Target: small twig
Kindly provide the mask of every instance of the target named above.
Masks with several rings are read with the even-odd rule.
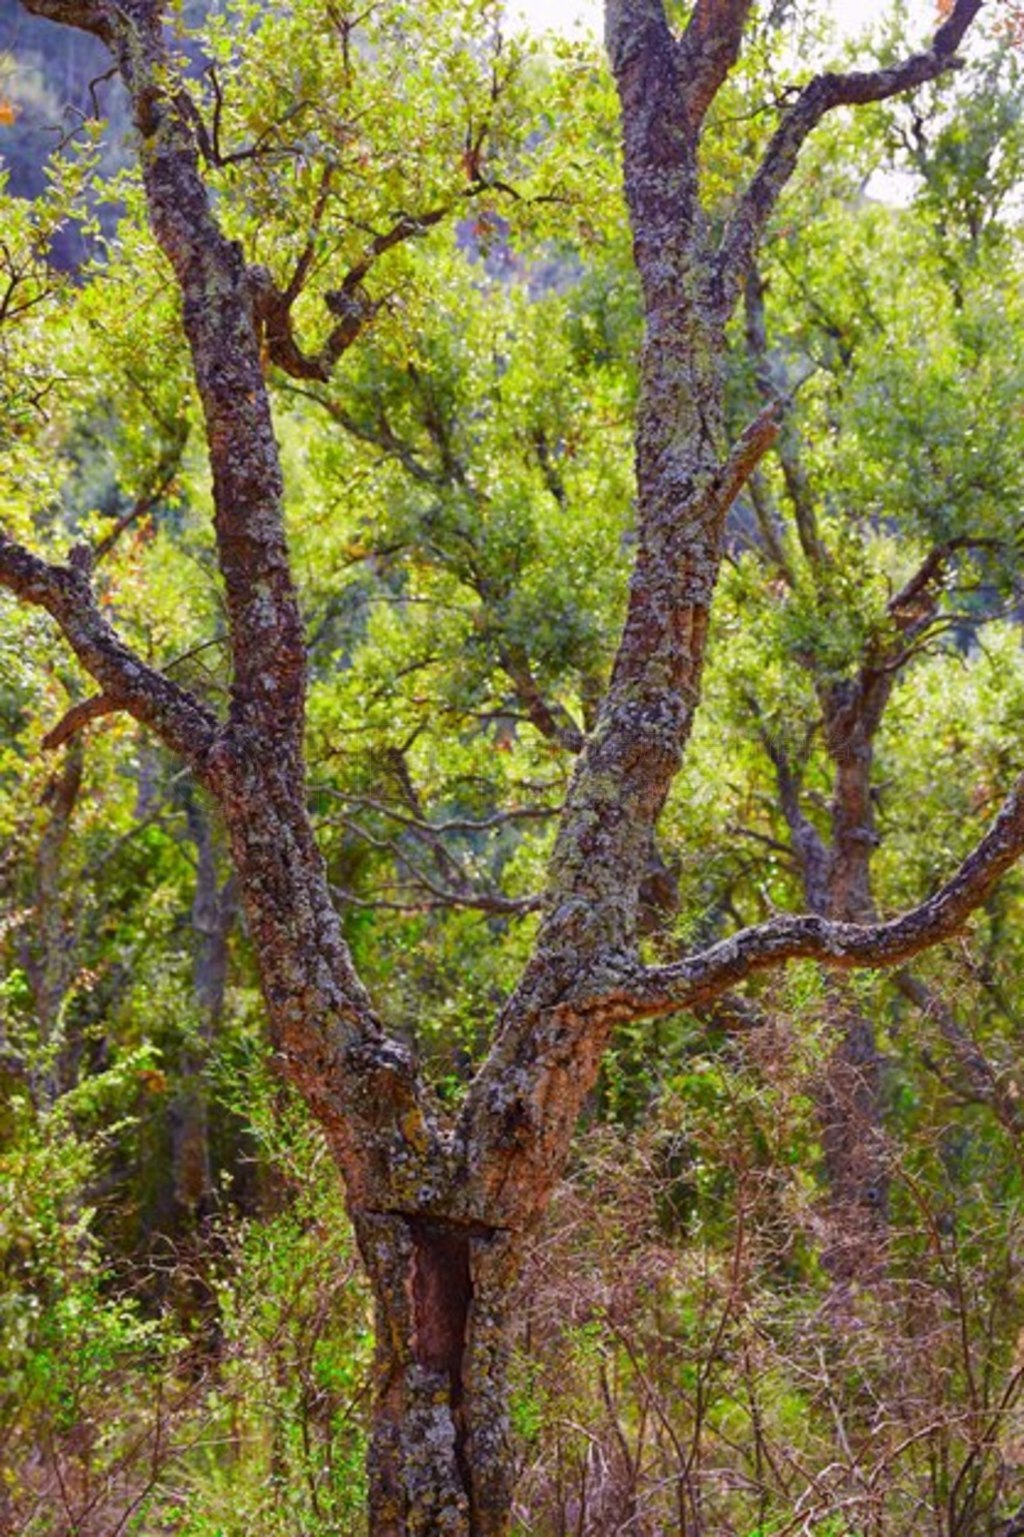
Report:
[[[44,750],[51,751],[61,746],[92,721],[122,710],[124,706],[119,704],[104,693],[90,697],[71,706],[58,723],[43,737],[41,745]]]

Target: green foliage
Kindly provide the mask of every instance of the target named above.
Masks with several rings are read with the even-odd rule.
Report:
[[[366,1379],[372,1345],[369,1300],[359,1272],[340,1194],[321,1140],[298,1105],[267,1080],[251,1050],[220,1066],[224,1088],[244,1110],[269,1198],[265,1215],[223,1225],[210,1251],[210,1300],[216,1311],[216,1352],[188,1409],[193,1439],[149,1504],[147,1520],[173,1521],[173,1530],[194,1537],[233,1537],[254,1530],[284,1537],[298,1529],[340,1534],[360,1531],[365,1500],[364,1478]]]
[[[103,1505],[103,1484],[116,1484],[137,1430],[135,1398],[148,1396],[148,1383],[178,1343],[164,1321],[147,1317],[125,1288],[113,1283],[96,1232],[96,1207],[87,1204],[88,1194],[126,1120],[151,1057],[136,1052],[66,1096],[52,1113],[41,1118],[22,1096],[9,1098],[0,1168],[0,1379],[0,1473],[7,1510],[23,1512],[21,1531],[36,1535],[65,1529],[75,1504],[87,1509]]]
[[[318,1134],[256,1065],[255,1043],[239,1044],[233,1056],[224,1055],[215,1074],[229,1100],[244,1105],[263,1190],[263,1215],[241,1218],[227,1207],[199,1246],[155,1255],[155,1264],[197,1295],[201,1310],[185,1332],[175,1296],[138,1295],[140,1275],[112,1269],[98,1236],[104,1225],[94,1203],[114,1146],[136,1118],[140,1092],[158,1076],[153,1055],[137,1052],[63,1097],[54,1113],[41,1119],[23,1098],[11,1097],[0,1164],[0,1368],[0,1475],[5,1514],[26,1537],[48,1537],[93,1525],[142,1533],[161,1527],[188,1534],[293,1533],[297,1528],[342,1533],[358,1531],[363,1502],[365,1378],[371,1341],[367,1304],[338,1190]]]

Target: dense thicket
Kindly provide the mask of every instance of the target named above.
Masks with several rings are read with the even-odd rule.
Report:
[[[700,340],[719,337],[721,394],[701,432],[685,389],[632,471],[634,423],[654,391],[650,318],[700,303],[681,257],[662,298],[634,166],[632,238],[621,192],[619,107],[597,48],[514,39],[489,5],[451,6],[243,5],[176,12],[146,88],[192,146],[227,248],[244,254],[284,474],[284,512],[305,630],[307,807],[353,966],[423,1077],[381,1158],[418,1252],[419,1347],[433,1397],[447,1395],[451,1341],[423,1342],[426,1292],[465,1284],[443,1223],[451,1211],[477,1266],[531,1200],[525,1254],[496,1275],[516,1323],[509,1398],[515,1531],[992,1535],[1022,1530],[1020,876],[979,884],[974,916],[944,943],[885,972],[825,969],[817,937],[927,905],[980,841],[1019,770],[1024,697],[1017,574],[1022,498],[1021,108],[1017,41],[998,15],[971,43],[965,68],[819,127],[752,260],[733,270],[735,313],[682,336],[660,383],[701,376]],[[190,367],[153,192],[134,169],[146,129],[110,80],[103,42],[1,6],[0,155],[8,169],[0,246],[0,477],[5,538],[91,576],[96,611],[173,692],[147,717],[30,605],[4,601],[0,629],[0,1319],[0,1527],[17,1533],[350,1533],[363,1529],[374,1314],[330,1152],[351,1175],[337,1113],[267,983],[268,931],[217,788],[171,716],[190,698],[206,724],[254,712],[265,740],[293,696],[261,701],[236,639],[277,577],[233,574],[208,379]],[[788,7],[749,23],[741,63],[719,57],[748,8],[708,4],[674,17],[703,61],[700,240],[727,253],[743,235],[742,184],[840,45]],[[634,578],[681,503],[659,507],[643,476],[699,439],[696,485],[725,519],[711,544],[722,561],[706,654],[690,632],[688,712],[704,694],[681,773],[661,772],[656,730],[623,759],[614,732],[650,683],[646,644],[661,615],[656,576]],[[472,1085],[499,1010],[538,1058],[556,1005],[569,996],[566,1034],[619,1027],[587,1092],[570,1162],[497,1160]],[[816,957],[701,992],[684,967],[725,939],[800,912],[817,924],[785,953]],[[461,1114],[490,1205],[399,1183],[394,1145],[428,1169],[434,1128]],[[385,1517],[378,1390],[376,1530],[499,1531],[502,1511]],[[394,1238],[372,1235],[371,1174],[349,1199],[381,1304]],[[610,40],[630,134],[630,48],[660,6],[625,5]],[[195,289],[188,257],[178,271],[189,325],[217,316],[225,270],[214,264]],[[590,990],[565,991],[569,952],[620,968]],[[894,25],[857,62],[920,58]],[[499,1458],[459,1422],[453,1467],[479,1508],[465,1445]],[[32,600],[18,566],[5,584]]]

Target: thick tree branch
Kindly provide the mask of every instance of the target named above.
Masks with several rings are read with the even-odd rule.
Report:
[[[121,640],[98,608],[87,573],[88,558],[66,566],[51,565],[0,533],[0,584],[22,601],[42,607],[52,615],[84,669],[98,682],[109,710],[123,709],[151,728],[200,774],[218,728],[217,718],[199,699],[141,660]],[[54,730],[60,732],[69,717]]]
[[[636,68],[640,71],[660,55],[663,60],[672,60],[676,53],[676,44],[667,21],[663,0],[605,0],[605,43],[615,73]]]
[[[1024,850],[1024,774],[1005,801],[992,826],[955,873],[933,896],[899,917],[881,923],[862,925],[830,921],[817,915],[781,917],[747,929],[675,964],[638,972],[639,987],[629,987],[624,1017],[670,1012],[712,999],[755,974],[795,958],[809,958],[840,969],[887,967],[901,964],[917,953],[957,934],[1003,874],[1013,866]]]
[[[688,118],[693,129],[697,129],[727,76],[738,59],[744,28],[752,6],[752,0],[697,0],[679,49],[681,78],[686,97]]]
[[[48,815],[35,854],[34,904],[19,945],[23,966],[31,984],[42,1045],[48,1048],[28,1061],[28,1082],[36,1108],[52,1107],[69,1086],[67,1043],[60,1028],[61,1009],[72,983],[81,918],[77,903],[69,903],[64,857],[82,784],[85,755],[80,741],[73,741],[41,797]]]
[[[547,739],[570,753],[579,754],[584,744],[584,735],[560,701],[549,704],[536,680],[525,648],[513,642],[499,644],[498,655],[501,667],[513,685],[516,696],[536,730]]]
[[[110,0],[24,0],[25,8],[34,14],[52,21],[91,33],[109,44],[115,36],[117,5]]]
[[[29,10],[98,32],[112,49],[131,99],[151,228],[177,278],[196,383],[203,408],[212,475],[219,565],[224,579],[234,673],[232,711],[234,719],[299,751],[304,702],[305,652],[301,621],[283,531],[281,476],[260,355],[251,290],[241,248],[221,231],[200,172],[195,128],[176,91],[174,66],[167,53],[160,5],[146,0],[127,6],[26,0]]]
[[[841,106],[861,105],[885,100],[925,83],[958,66],[956,52],[969,26],[981,8],[983,0],[957,0],[948,18],[936,32],[930,49],[907,58],[895,65],[873,71],[818,75],[803,87],[769,142],[763,158],[727,226],[717,258],[717,282],[722,310],[730,314],[778,198],[794,172],[802,145],[821,119],[829,112]]]
[[[931,624],[935,617],[944,582],[953,556],[959,551],[999,548],[999,540],[962,536],[945,542],[933,548],[900,590],[893,595],[888,604],[889,616],[902,636],[916,637]]]
[[[376,312],[377,306],[359,285],[340,289],[329,296],[329,307],[337,317],[337,321],[316,353],[310,354],[303,351],[295,337],[291,314],[294,298],[275,286],[266,268],[252,265],[249,269],[256,313],[263,326],[266,353],[269,360],[291,377],[325,382],[329,380],[338,361],[353,344],[367,323]]]

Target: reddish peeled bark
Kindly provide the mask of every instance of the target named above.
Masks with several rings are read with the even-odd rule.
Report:
[[[367,1264],[377,1304],[376,1392],[369,1463],[371,1532],[382,1537],[402,1537],[407,1534],[496,1537],[507,1531],[512,1492],[507,1368],[511,1344],[510,1303],[519,1263],[519,1241],[507,1231],[392,1213],[359,1212],[354,1215],[361,1251]]]

